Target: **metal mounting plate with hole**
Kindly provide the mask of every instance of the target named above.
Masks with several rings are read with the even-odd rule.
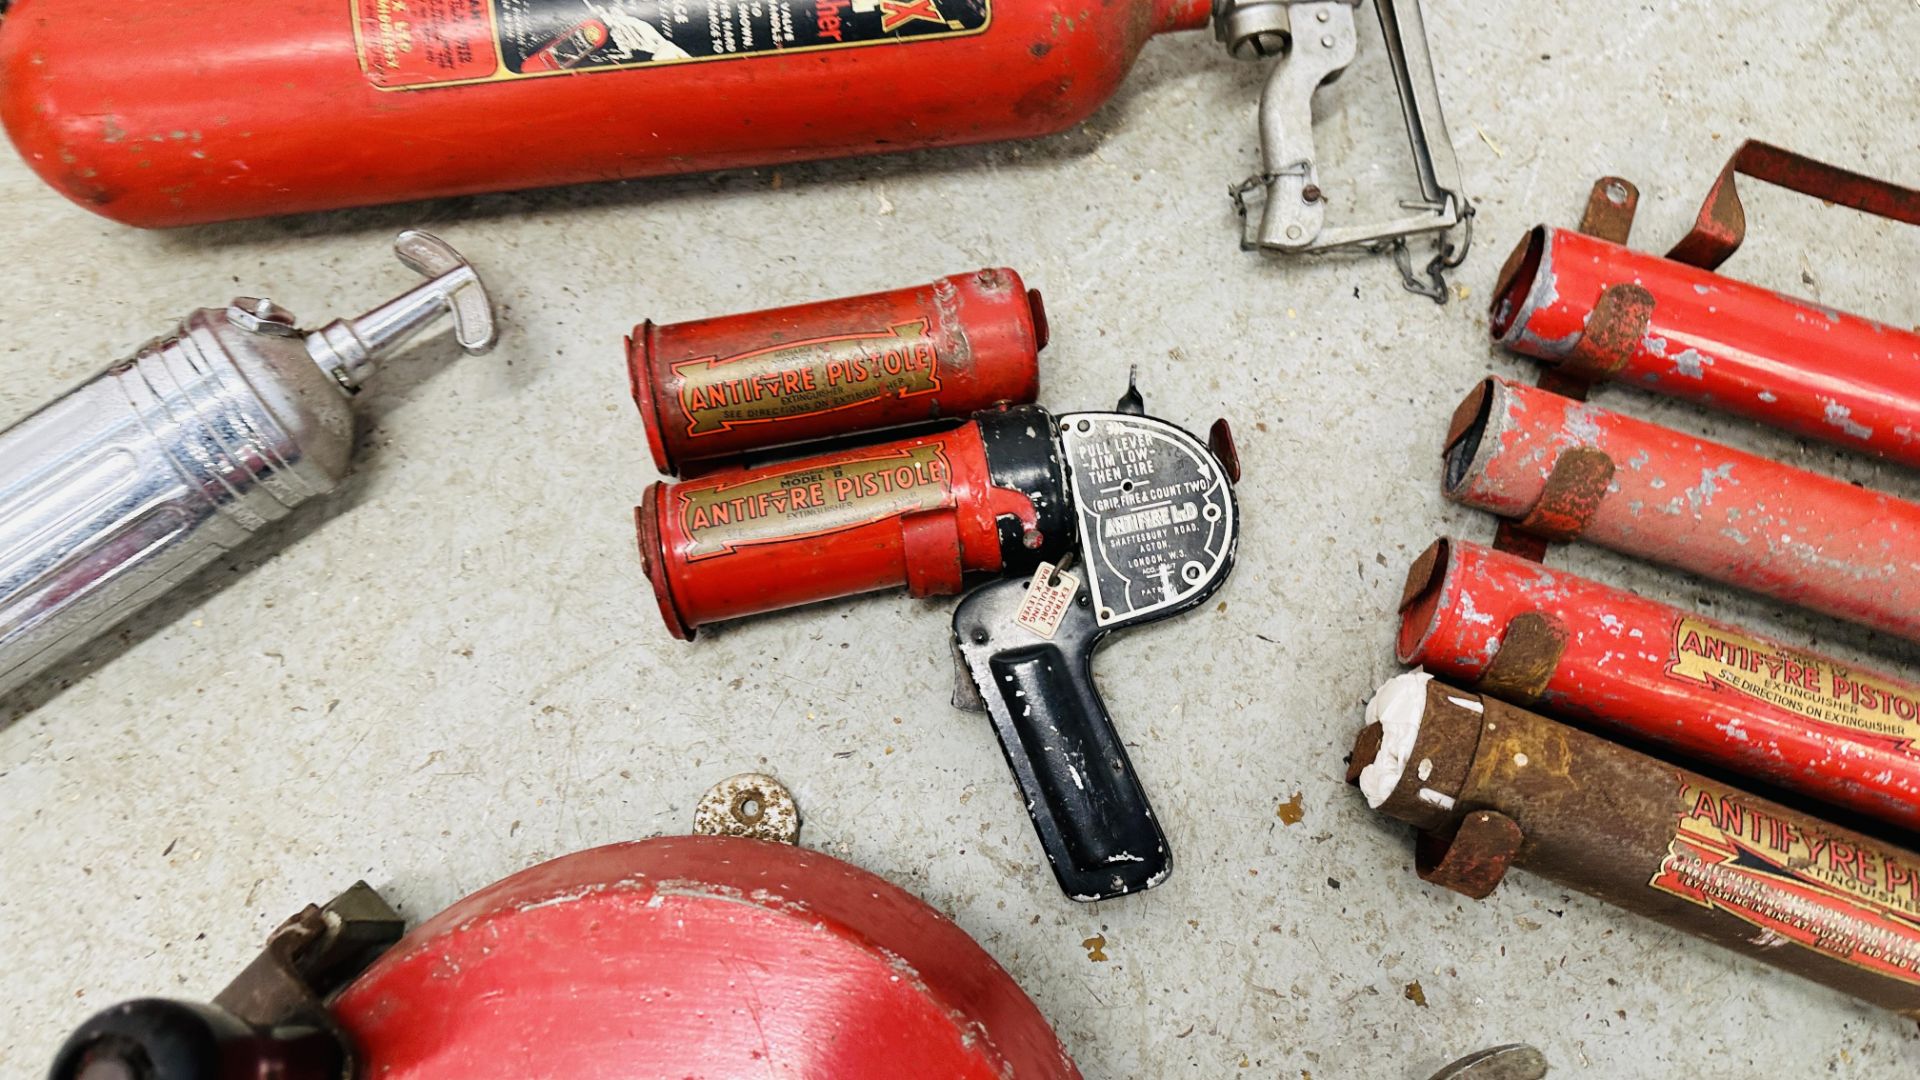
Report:
[[[796,845],[801,822],[797,806],[788,790],[776,779],[766,774],[744,773],[727,778],[710,788],[695,808],[693,830],[696,834],[732,836]]]

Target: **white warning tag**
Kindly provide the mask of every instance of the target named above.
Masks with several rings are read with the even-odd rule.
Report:
[[[1015,617],[1016,623],[1047,639],[1054,637],[1078,589],[1079,579],[1072,574],[1059,570],[1051,563],[1042,562],[1037,569]]]

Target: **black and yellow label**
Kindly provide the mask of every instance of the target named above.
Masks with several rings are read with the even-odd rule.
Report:
[[[830,465],[761,473],[749,480],[685,485],[675,493],[675,513],[689,542],[683,550],[688,561],[724,555],[743,547],[826,535],[897,516],[953,505],[950,464],[939,444],[928,445],[846,460]]]
[[[1788,820],[1759,808],[1737,792],[1683,780],[1678,825],[1668,853],[1648,884],[1653,888],[1729,914],[1781,939],[1855,966],[1920,986],[1920,861],[1898,849],[1840,838],[1803,820]]]
[[[740,425],[784,420],[847,409],[885,398],[906,398],[939,391],[941,360],[928,336],[927,320],[922,319],[867,333],[852,333],[783,344],[727,357],[702,357],[673,363],[680,403],[690,437],[723,432]]]
[[[395,90],[624,69],[782,53],[941,39],[980,33],[989,26],[991,0],[350,0],[362,69],[374,87]]]
[[[1680,620],[1675,632],[1673,660],[1666,670],[1669,676],[1727,690],[1766,703],[1818,723],[1846,729],[1851,734],[1883,740],[1911,754],[1920,740],[1920,689],[1869,673],[1858,673],[1822,657],[1792,651],[1689,615]]]

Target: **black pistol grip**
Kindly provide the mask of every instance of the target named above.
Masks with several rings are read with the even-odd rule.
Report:
[[[1077,901],[1111,899],[1158,885],[1171,872],[1171,856],[1163,833],[1092,678],[1091,657],[1103,637],[1083,584],[1051,640],[1012,621],[1028,582],[1015,579],[984,586],[965,598],[955,616],[956,643],[989,713],[1006,760],[1017,779],[1045,853],[1064,892]]]

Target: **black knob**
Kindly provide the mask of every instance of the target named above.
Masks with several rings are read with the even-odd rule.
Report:
[[[260,1031],[215,1006],[161,999],[139,999],[114,1006],[87,1020],[61,1047],[49,1072],[49,1080],[263,1080],[341,1080],[348,1056],[334,1033],[309,1026]]]

